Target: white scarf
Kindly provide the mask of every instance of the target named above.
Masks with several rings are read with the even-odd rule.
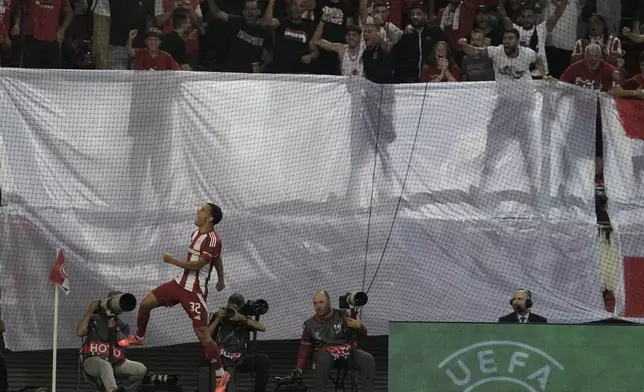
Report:
[[[463,3],[459,4],[454,12],[452,24],[452,26],[451,26],[453,30],[458,30],[459,26],[459,22],[460,10],[462,4]],[[444,30],[446,26],[447,17],[450,12],[453,5],[452,6],[451,4],[446,7],[441,19],[440,27]]]

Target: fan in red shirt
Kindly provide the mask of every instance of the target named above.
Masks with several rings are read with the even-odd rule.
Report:
[[[455,82],[460,81],[460,68],[455,63],[448,45],[445,41],[440,41],[434,45],[427,66],[423,67],[421,78],[421,82],[430,82],[434,83],[439,82]]]
[[[473,29],[476,16],[477,7],[481,5],[498,5],[498,1],[492,0],[449,0],[448,5],[444,8],[440,9],[438,13],[438,22],[447,37],[448,43],[454,52],[454,57],[457,64],[461,64],[461,61],[464,55],[462,48],[458,43],[458,40],[463,37],[468,37]]]
[[[197,65],[198,47],[198,28],[202,27],[203,16],[200,4],[200,0],[155,0],[155,24],[160,27],[164,34],[170,34],[174,29],[172,17],[175,11],[182,11],[188,14],[190,25],[185,31],[184,38],[186,42],[186,50],[188,57],[190,66],[194,69]]]
[[[20,34],[14,34],[18,31],[15,30],[16,26],[13,22],[13,11],[15,7],[17,0],[6,0],[0,1],[0,23],[0,54],[6,51],[10,51],[11,43],[10,33],[15,36]]]
[[[644,99],[644,51],[639,54],[640,74],[637,75],[625,81],[611,90],[612,94],[617,97],[632,98]]]
[[[583,60],[576,62],[568,67],[561,76],[560,80],[567,83],[574,84],[581,87],[604,92],[612,90],[613,82],[619,78],[619,72],[617,68],[607,62],[603,58],[603,52],[601,46],[593,43],[586,47]],[[603,188],[603,141],[601,115],[598,102],[597,106],[596,127],[596,152],[595,150],[596,176],[595,180],[597,188]]]
[[[586,47],[584,59],[574,63],[565,70],[560,79],[561,81],[579,86],[585,88],[607,92],[611,89],[615,78],[614,73],[618,69],[602,59],[602,48],[597,44],[590,44]]]
[[[225,288],[223,263],[221,257],[222,244],[219,235],[214,231],[214,227],[220,222],[223,216],[221,209],[213,203],[206,203],[198,209],[196,218],[194,222],[198,229],[193,232],[187,255],[187,260],[177,260],[167,253],[163,255],[164,262],[183,268],[176,278],[165,283],[152,290],[140,303],[137,319],[137,329],[136,334],[118,342],[121,347],[140,346],[145,344],[145,335],[150,316],[151,310],[164,306],[171,307],[180,303],[192,321],[193,328],[201,345],[205,349],[206,358],[212,362],[217,378],[217,384],[215,392],[225,392],[229,374],[224,371],[219,348],[210,335],[208,328],[208,311],[206,305],[206,301],[208,293],[208,285],[213,268],[217,271],[218,281],[216,287],[217,291],[221,291]]]
[[[131,30],[126,45],[126,51],[130,57],[134,59],[135,70],[155,70],[159,71],[168,70],[173,70],[177,71],[181,69],[169,53],[159,49],[160,43],[161,31],[156,28],[151,28],[146,31],[145,42],[147,48],[137,49],[132,49],[132,43],[137,34],[137,30]]]
[[[67,29],[73,20],[74,12],[68,0],[26,0],[27,10],[25,24],[25,37],[24,66],[27,68],[60,68],[62,64],[61,42],[62,44]],[[62,23],[59,23],[61,18],[61,12],[65,15]]]

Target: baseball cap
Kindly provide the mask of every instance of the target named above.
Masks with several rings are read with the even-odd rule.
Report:
[[[151,37],[155,37],[159,38],[162,36],[162,32],[157,28],[151,28],[147,29],[145,34],[145,38]]]

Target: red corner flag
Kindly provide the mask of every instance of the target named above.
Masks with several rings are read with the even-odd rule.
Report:
[[[50,280],[57,285],[62,289],[65,295],[69,294],[70,290],[66,264],[64,260],[64,250],[59,248],[57,256],[56,261],[50,273]]]

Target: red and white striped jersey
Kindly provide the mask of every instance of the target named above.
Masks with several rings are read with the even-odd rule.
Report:
[[[191,292],[195,292],[202,295],[206,299],[208,292],[208,285],[213,267],[215,262],[220,255],[222,247],[222,243],[219,235],[214,231],[202,233],[197,230],[192,233],[187,259],[188,262],[196,262],[201,258],[209,262],[198,270],[190,270],[184,269],[174,280],[183,288]]]
[[[621,41],[618,37],[610,36],[605,40],[603,36],[601,37],[593,37],[577,40],[572,56],[584,56],[586,46],[591,43],[595,43],[601,46],[604,55],[608,55],[617,57],[621,57],[623,54]]]

